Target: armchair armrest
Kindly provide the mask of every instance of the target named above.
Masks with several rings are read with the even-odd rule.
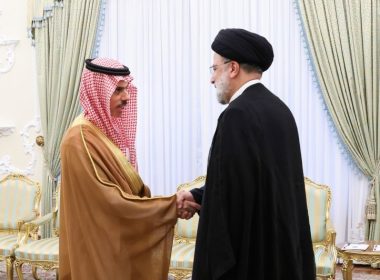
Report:
[[[335,275],[335,271],[336,267],[335,266],[337,259],[337,250],[335,245],[336,237],[336,232],[332,226],[331,220],[330,222],[329,218],[326,222],[326,236],[324,241],[317,245],[316,245],[314,250],[316,263],[317,275],[321,276],[325,275],[327,270],[327,275]]]
[[[54,212],[53,213],[49,213],[43,216],[33,220],[32,221],[25,224],[26,227],[36,227],[45,224],[50,221],[55,217]]]
[[[30,233],[34,230],[38,228],[38,227],[47,223],[54,219],[56,215],[56,212],[51,212],[53,213],[49,213],[43,216],[33,220],[31,222],[25,223],[25,227],[27,232]]]
[[[39,217],[31,221],[24,224],[23,225],[24,229],[25,227],[25,232],[23,235],[20,231],[19,234],[19,239],[18,243],[21,244],[25,244],[27,241],[30,235],[34,233],[34,231],[37,231],[39,226],[40,226],[49,222],[54,219],[57,214],[56,212],[51,212],[53,213],[49,213],[41,217]]]
[[[334,246],[335,248],[336,236],[336,232],[332,225],[331,221],[329,220],[327,220],[326,227],[326,246]]]
[[[34,214],[30,214],[20,218],[17,222],[17,227],[18,231],[24,230],[23,224],[24,225],[26,223],[31,221],[36,218],[36,214],[32,213]]]
[[[327,276],[334,276],[336,272],[337,250],[335,244],[336,236],[336,232],[333,228],[330,220],[326,220],[326,233],[325,240],[318,245],[316,245],[314,250],[316,265],[316,271],[317,275],[323,278]]]

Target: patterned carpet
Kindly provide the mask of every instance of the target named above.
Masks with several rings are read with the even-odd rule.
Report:
[[[367,274],[363,272],[361,273],[355,273],[355,269],[353,272],[353,280],[380,280],[380,275]],[[55,271],[53,271],[47,272],[42,270],[38,270],[38,274],[40,279],[43,280],[55,280]],[[26,265],[23,266],[23,270],[24,280],[33,280],[34,278],[32,277],[31,270],[30,266],[26,264]],[[5,280],[6,278],[5,267],[5,262],[0,262],[0,280]],[[335,280],[343,280],[342,275],[340,270],[338,267]],[[16,272],[14,272],[14,279],[17,280],[18,278],[16,274]],[[371,269],[368,270],[371,271]]]
[[[38,270],[38,275],[41,280],[55,280],[55,271],[51,271],[47,272],[43,270]],[[31,272],[31,268],[29,265],[25,264],[24,266],[23,264],[23,274],[24,280],[34,280],[34,279]],[[5,262],[3,261],[4,262],[0,262],[0,280],[5,280],[6,278],[6,273]],[[13,279],[18,280],[18,278],[16,272],[15,270]]]
[[[370,266],[366,265],[356,265],[356,269],[354,264],[354,267],[352,277],[353,280],[380,280],[380,270],[378,269],[371,268]],[[341,270],[341,265],[337,265],[336,271],[335,280],[342,280],[343,278]]]
[[[38,275],[40,279],[41,280],[54,280],[56,279],[55,275],[55,271],[50,271],[38,270]],[[23,274],[24,280],[34,280],[34,279],[31,272],[31,268],[28,264],[24,264],[26,265],[23,265]],[[6,280],[6,273],[5,262],[0,262],[0,280]],[[18,280],[18,279],[17,275],[15,270],[13,280]],[[173,278],[169,276],[167,280],[173,280]]]
[[[380,278],[380,276],[378,275],[374,275],[362,273],[355,273],[355,271],[354,270],[352,277],[353,280],[379,280]],[[343,279],[341,271],[336,274],[336,276],[335,280],[341,280]]]

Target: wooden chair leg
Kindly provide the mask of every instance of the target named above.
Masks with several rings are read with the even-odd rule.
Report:
[[[13,266],[14,258],[9,256],[10,257],[6,257],[6,268],[7,280],[13,280]]]
[[[57,267],[56,272],[56,280],[59,280],[59,270]]]
[[[19,280],[23,280],[22,268],[23,262],[19,260],[15,260],[15,269]]]
[[[37,266],[32,265],[32,274],[35,280],[39,280],[37,272]]]

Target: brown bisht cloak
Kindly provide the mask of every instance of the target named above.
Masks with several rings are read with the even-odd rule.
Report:
[[[88,121],[82,118],[76,120],[75,124],[68,130],[62,142],[61,149],[62,170],[60,216],[59,277],[65,280],[110,279],[137,280],[167,279],[173,238],[173,228],[176,222],[176,196],[150,198],[150,191],[143,183],[138,175],[119,149],[98,129]]]

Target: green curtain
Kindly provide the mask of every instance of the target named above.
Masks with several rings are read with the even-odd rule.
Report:
[[[36,55],[38,91],[40,102],[40,109],[42,130],[45,141],[43,149],[44,161],[42,209],[44,215],[52,210],[52,197],[55,190],[60,172],[60,145],[62,137],[72,121],[80,112],[79,97],[78,93],[81,74],[84,63],[84,59],[90,57],[95,41],[98,20],[100,13],[100,0],[62,1],[30,1],[29,11],[31,22],[31,33],[36,49]],[[43,236],[51,236],[50,227],[44,227]]]
[[[371,179],[371,189],[366,208],[367,221],[367,229],[366,234],[368,239],[380,240],[380,186],[379,182],[380,162],[380,129],[379,125],[380,109],[379,87],[380,79],[380,0],[298,0],[298,6],[317,75],[324,99],[336,128],[352,157],[362,172]]]

